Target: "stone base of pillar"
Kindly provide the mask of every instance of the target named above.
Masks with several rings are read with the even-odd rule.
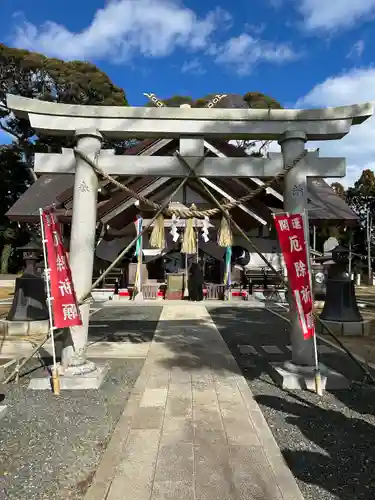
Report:
[[[362,321],[351,322],[335,321],[330,321],[324,320],[324,324],[336,335],[349,336],[369,336],[371,332],[372,322],[368,320]],[[318,322],[317,327],[317,333],[322,334],[327,333],[322,323]]]
[[[286,363],[271,363],[271,376],[277,385],[284,389],[295,390],[307,390],[315,392],[315,371],[314,367],[299,366],[287,361]],[[323,390],[334,390],[347,389],[349,386],[349,382],[345,376],[329,368],[322,364],[320,364],[321,378],[321,385]]]
[[[5,337],[13,337],[16,339],[20,336],[36,336],[40,335],[41,338],[48,334],[50,328],[49,324],[49,320],[31,321],[16,321],[0,320],[0,333]]]
[[[89,361],[82,365],[69,367],[65,369],[58,367],[60,375],[60,386],[61,390],[86,390],[99,389],[105,378],[108,372],[108,365],[104,364],[95,364]],[[50,377],[38,377],[31,380],[27,389],[34,390],[51,390],[51,381]]]
[[[8,409],[9,408],[5,405],[0,405],[0,420],[6,416]]]

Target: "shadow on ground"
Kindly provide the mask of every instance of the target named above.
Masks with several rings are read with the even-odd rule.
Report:
[[[103,309],[92,316],[89,329],[89,343],[102,342],[125,342],[137,344],[137,343],[151,342],[163,307],[144,307],[140,306],[138,307],[114,307]]]
[[[255,398],[259,404],[282,413],[285,419],[285,424],[298,427],[300,431],[308,440],[316,445],[315,450],[298,450],[282,449],[285,460],[296,478],[308,484],[314,484],[335,495],[341,500],[369,500],[374,498],[375,488],[375,430],[374,425],[361,418],[355,418],[346,415],[342,412],[324,408],[319,404],[314,404],[293,394],[293,401],[274,396],[260,395]]]

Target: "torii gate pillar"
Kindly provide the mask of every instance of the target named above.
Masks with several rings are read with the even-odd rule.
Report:
[[[92,285],[97,211],[98,179],[94,170],[81,157],[76,157],[76,169],[74,183],[74,198],[71,229],[70,250],[70,264],[74,286],[78,300],[90,291]],[[87,299],[80,307],[83,326],[69,328],[71,334],[67,333],[64,339],[61,361],[62,368],[66,373],[79,374],[95,371],[95,364],[86,362],[86,355],[90,307],[90,303]],[[96,129],[78,130],[75,135],[77,139],[77,146],[89,157],[94,161],[100,152],[102,141],[102,135]]]
[[[303,213],[307,208],[307,170],[304,164],[305,157],[299,162],[298,167],[292,169],[284,175],[284,209],[291,214]],[[290,311],[290,337],[292,348],[292,363],[298,366],[314,366],[314,346],[313,339],[304,340],[302,331],[293,297],[289,290],[288,296]],[[308,138],[304,132],[296,131],[286,131],[279,139],[279,143],[281,147],[285,166],[292,163],[294,159],[300,156],[303,152]]]
[[[273,367],[275,379],[283,388],[292,389],[315,389],[314,375],[315,367],[314,338],[305,340],[303,334],[292,293],[289,288],[288,296],[290,313],[290,339],[292,350],[292,360],[281,365],[276,363]],[[307,178],[314,175],[313,169],[309,169],[308,161],[305,156],[296,167],[285,173],[284,180],[284,210],[290,214],[303,213],[307,208]],[[278,141],[282,150],[284,166],[289,165],[304,152],[307,136],[305,132],[296,130],[283,132]],[[328,387],[338,389],[347,388],[348,382],[344,376],[320,364],[323,390]],[[307,242],[306,247],[309,251],[311,245]],[[308,223],[308,217],[304,220]],[[309,253],[306,257],[310,259]]]

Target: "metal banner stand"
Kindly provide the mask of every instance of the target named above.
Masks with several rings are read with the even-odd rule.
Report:
[[[306,257],[308,269],[309,278],[310,282],[310,287],[312,306],[312,313],[314,313],[314,300],[312,282],[312,274],[310,252],[310,242],[308,220],[307,212],[308,211],[304,210],[302,216],[304,227],[305,241]],[[315,368],[315,385],[316,393],[320,396],[322,396],[322,391],[321,376],[319,364],[316,333],[315,320],[314,323],[314,333],[313,340]]]
[[[49,326],[52,345],[53,368],[52,371],[52,388],[55,395],[60,395],[60,383],[57,366],[54,333],[53,317],[52,304],[53,297],[51,296],[50,281],[50,269],[48,266],[47,250],[46,245],[47,241],[45,237],[44,223],[43,218],[43,209],[39,208],[40,217],[40,221],[42,240],[43,254],[45,270],[45,277],[47,297],[47,302],[49,314]]]

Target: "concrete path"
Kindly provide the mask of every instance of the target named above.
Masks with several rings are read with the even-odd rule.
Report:
[[[144,367],[84,500],[304,500],[294,478],[285,463],[268,426],[239,368],[210,317],[205,306],[188,307],[164,306]]]

